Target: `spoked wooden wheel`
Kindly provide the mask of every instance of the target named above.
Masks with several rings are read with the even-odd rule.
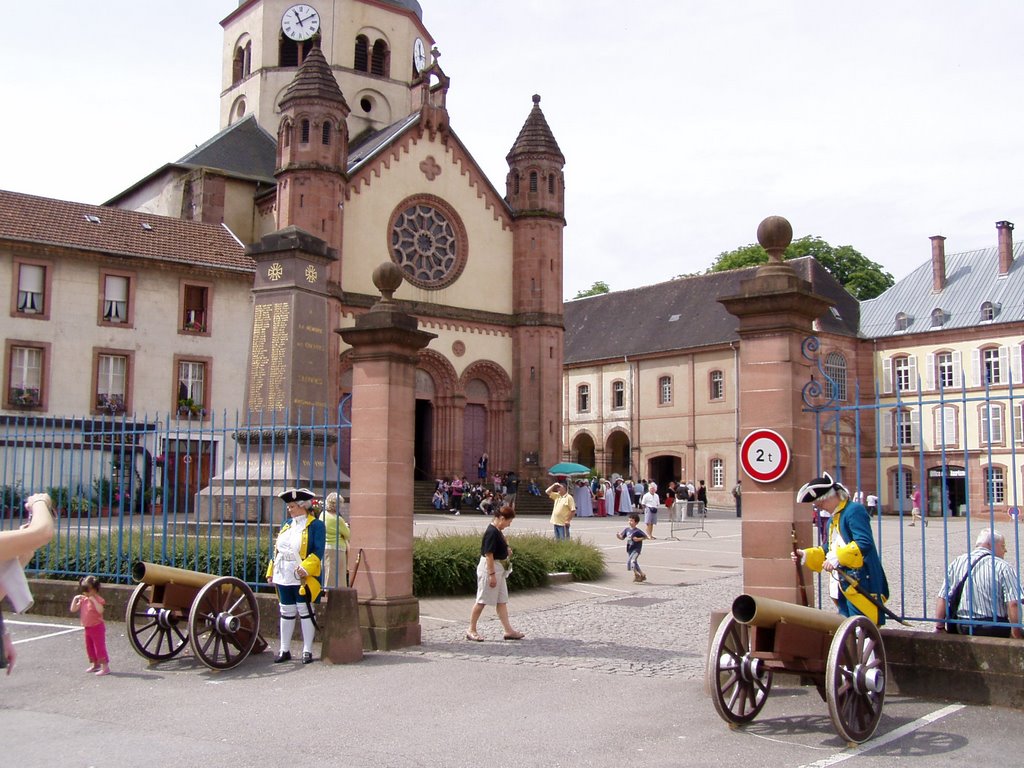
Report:
[[[134,650],[142,656],[153,661],[162,661],[170,659],[178,655],[189,640],[189,636],[184,630],[184,617],[180,612],[152,604],[152,587],[144,583],[138,585],[129,600],[126,611],[126,621],[129,641]]]
[[[849,742],[860,743],[869,739],[875,731],[881,717],[886,683],[886,655],[879,630],[867,617],[855,616],[846,620],[837,631],[831,643],[827,661],[825,687],[830,716],[838,734]]]
[[[740,724],[752,721],[764,706],[771,688],[773,671],[767,669],[763,660],[754,658],[751,651],[751,640],[749,627],[736,621],[734,617],[728,616],[720,624],[712,644],[708,662],[707,680],[716,710],[723,719],[731,723]]]
[[[212,669],[231,669],[250,654],[257,640],[259,629],[259,616],[255,597],[251,589],[242,581],[233,577],[221,577],[203,586],[193,602],[189,618],[189,625],[193,652],[204,664]]]

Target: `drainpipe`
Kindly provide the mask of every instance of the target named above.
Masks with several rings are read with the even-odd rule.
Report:
[[[630,423],[630,433],[631,437],[630,441],[629,462],[629,477],[632,478],[635,469],[634,453],[638,457],[635,446],[639,443],[639,423],[636,417],[636,411],[637,403],[635,393],[633,370],[633,366],[628,360],[628,356],[624,354],[623,359],[627,367],[629,378]]]
[[[736,342],[730,342],[730,348],[733,352],[734,362],[735,401],[734,416],[734,446],[735,450],[734,463],[734,470],[737,481],[740,477],[740,416],[739,395],[740,391],[739,380],[740,379],[739,352]],[[728,485],[728,479],[726,479],[727,487],[733,487]]]

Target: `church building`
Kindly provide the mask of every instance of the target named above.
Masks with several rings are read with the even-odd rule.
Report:
[[[109,201],[108,205],[205,223],[224,224],[248,247],[270,234],[294,226],[323,241],[336,255],[327,273],[331,329],[349,328],[378,298],[370,276],[387,259],[401,267],[406,280],[394,296],[435,338],[421,354],[416,381],[416,478],[474,474],[479,456],[488,453],[490,469],[535,476],[560,459],[563,313],[564,158],[535,97],[507,157],[506,189],[496,190],[452,128],[445,101],[450,84],[417,0],[343,0],[295,5],[284,0],[245,0],[221,23],[224,31],[220,132],[184,157],[159,169]],[[333,333],[326,369],[336,408],[351,390],[351,367],[342,337]]]

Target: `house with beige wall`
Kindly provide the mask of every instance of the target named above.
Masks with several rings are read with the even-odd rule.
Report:
[[[0,191],[0,292],[10,296],[3,336],[3,377],[0,419],[8,432],[25,436],[3,445],[2,473],[8,486],[19,478],[18,467],[32,466],[35,477],[67,476],[56,467],[71,467],[78,483],[88,488],[94,477],[110,474],[111,456],[125,455],[147,487],[156,455],[173,465],[193,463],[208,473],[222,465],[232,449],[226,436],[209,428],[230,413],[233,419],[243,399],[251,321],[252,262],[235,236],[224,226]],[[113,435],[114,425],[140,436],[136,445],[118,446],[113,439],[88,437],[97,433]]]
[[[1005,511],[1020,504],[1024,485],[1024,435],[1022,359],[1024,340],[1024,266],[1019,258],[1024,249],[1012,240],[1013,223],[996,222],[996,246],[947,255],[945,237],[932,237],[932,257],[879,297],[862,304],[861,334],[871,345],[874,373],[879,389],[878,484],[883,505],[909,514],[914,485],[921,487],[923,502],[931,515],[997,512],[1001,520]]]
[[[740,475],[738,460],[738,384],[744,373],[740,368],[735,320],[715,299],[740,293],[742,281],[753,277],[754,268],[680,278],[641,288],[578,299],[566,304],[565,376],[562,394],[564,441],[569,459],[595,468],[601,474],[653,480],[663,487],[670,481],[705,481],[711,506],[732,505],[731,489]],[[833,305],[817,322],[817,332],[825,340],[826,354],[841,355],[844,373],[857,376],[856,357],[849,352],[856,346],[857,303],[814,259],[804,258],[789,262],[815,291],[832,299]]]

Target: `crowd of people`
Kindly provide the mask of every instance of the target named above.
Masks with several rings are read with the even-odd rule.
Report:
[[[432,507],[438,511],[446,511],[458,515],[464,510],[490,515],[505,505],[514,505],[519,489],[519,479],[515,472],[510,471],[502,474],[496,473],[486,479],[478,477],[475,483],[468,480],[465,476],[445,477],[436,479],[432,500]],[[535,482],[531,480],[528,492],[534,495],[540,495]]]

